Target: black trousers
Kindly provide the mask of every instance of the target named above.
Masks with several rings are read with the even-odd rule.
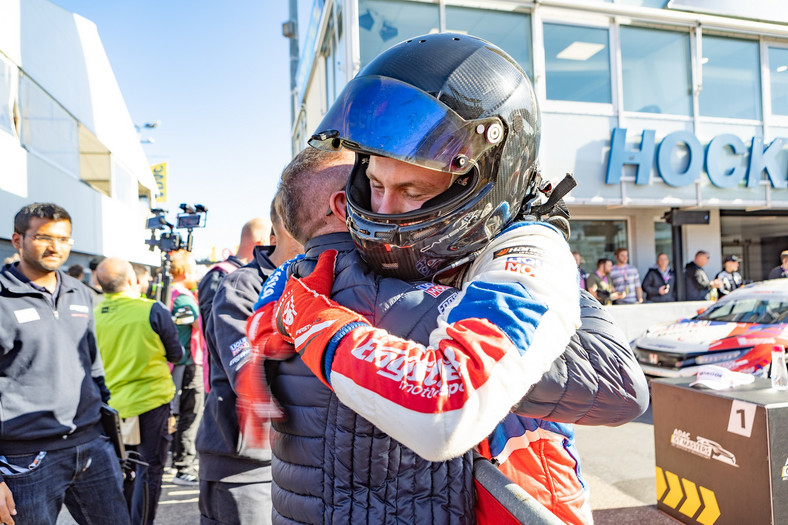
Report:
[[[192,364],[185,367],[179,403],[176,430],[173,437],[172,456],[174,468],[180,473],[196,474],[196,456],[195,439],[203,412],[204,400],[203,369],[201,365]]]
[[[126,449],[136,451],[144,462],[148,463],[148,468],[140,467],[136,468],[137,478],[142,477],[142,481],[136,481],[137,487],[146,487],[148,495],[148,511],[146,523],[152,525],[161,491],[163,469],[172,437],[168,433],[167,424],[170,412],[170,407],[169,403],[139,415],[140,445],[128,445]],[[139,524],[142,512],[140,495],[133,497],[135,481],[127,480],[124,484],[124,489],[130,501],[135,502],[131,504],[132,523]]]

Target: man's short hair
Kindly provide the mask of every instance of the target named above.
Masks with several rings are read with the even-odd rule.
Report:
[[[120,271],[113,273],[97,271],[96,275],[96,279],[101,287],[103,292],[107,294],[117,293],[121,291],[126,287],[129,280],[134,279],[134,274],[128,271],[129,266],[124,263],[125,271]]]
[[[38,218],[53,221],[67,221],[71,224],[71,217],[65,209],[53,203],[39,203],[38,202],[24,206],[16,215],[14,219],[14,233],[23,234],[30,228],[30,222],[32,218]]]
[[[193,258],[189,251],[181,250],[171,253],[171,273],[174,279],[184,276],[191,269],[191,265]]]
[[[607,262],[611,262],[612,264],[612,260],[608,258],[601,258],[597,260],[597,264],[596,267],[599,268],[602,266],[604,266]]]
[[[70,265],[67,270],[67,274],[72,277],[76,279],[81,280],[84,276],[84,267],[78,264]]]
[[[696,252],[695,257],[701,256],[701,255],[705,256],[709,256],[709,252],[708,252],[704,250],[700,250]]]
[[[348,151],[324,151],[311,147],[307,147],[296,155],[283,171],[278,192],[280,200],[278,212],[285,228],[297,241],[303,244],[313,236],[315,230],[324,221],[329,204],[327,197],[335,191],[343,189],[349,175],[350,169],[346,173],[341,170],[327,170],[318,176],[313,176],[319,171],[341,163],[348,155]],[[325,195],[326,199],[322,202],[316,202],[316,198],[321,200]]]
[[[147,266],[137,263],[130,263],[135,274],[136,279],[139,280],[139,278],[147,274],[150,274],[150,271]]]
[[[619,247],[621,248],[617,248],[614,252],[614,254],[616,257],[622,252],[628,252],[628,249],[624,247]]]

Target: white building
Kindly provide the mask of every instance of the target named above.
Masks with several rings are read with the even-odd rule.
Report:
[[[45,0],[5,0],[0,3],[0,257],[14,253],[10,240],[13,230],[13,217],[22,206],[37,201],[56,202],[72,215],[74,246],[68,264],[85,264],[93,255],[115,255],[139,262],[158,263],[158,255],[147,251],[145,225],[156,186],[151,171],[94,24]]]
[[[454,31],[476,35],[498,45],[515,58],[532,79],[542,112],[541,167],[547,178],[556,179],[571,171],[580,183],[567,200],[573,215],[572,247],[582,253],[587,271],[594,271],[596,258],[611,257],[616,247],[627,247],[642,277],[661,251],[673,255],[674,242],[683,253],[682,267],[700,248],[712,254],[706,270],[713,277],[721,268],[724,255],[735,254],[743,259],[741,270],[746,279],[758,280],[779,263],[779,253],[788,247],[788,3],[783,0],[538,0],[291,0],[291,22],[283,27],[293,49],[293,150],[299,151],[345,83],[382,50],[411,37],[436,31]],[[671,209],[708,211],[708,223],[671,227],[662,217]]]

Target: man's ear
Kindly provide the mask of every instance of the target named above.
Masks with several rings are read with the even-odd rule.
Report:
[[[346,220],[346,212],[347,202],[346,195],[344,190],[340,190],[335,192],[331,194],[330,199],[329,205],[332,213],[339,219],[344,223]]]
[[[19,233],[15,232],[12,235],[12,245],[19,251],[21,251],[22,247],[22,241],[23,235]]]

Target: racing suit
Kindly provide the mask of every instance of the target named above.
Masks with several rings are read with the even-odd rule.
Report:
[[[399,519],[427,522],[460,522],[472,520],[472,501],[466,494],[470,486],[470,445],[447,461],[428,462],[384,434],[341,402],[296,358],[281,362],[269,362],[273,392],[288,414],[287,422],[274,422],[274,496],[275,518],[288,518],[313,523],[339,519],[389,521]],[[572,343],[528,396],[520,400],[518,410],[525,414],[596,424],[621,424],[643,413],[648,401],[647,388],[641,372],[623,338],[596,303],[596,308],[588,307],[589,330],[573,337]],[[332,234],[307,242],[306,259],[295,265],[294,274],[303,276],[310,273],[316,258],[324,249],[333,248],[340,251],[332,296],[338,302],[365,314],[376,327],[394,326],[391,332],[424,341],[435,326],[437,314],[446,312],[460,295],[452,288],[427,283],[386,298],[396,280],[374,277],[359,259],[347,234]],[[416,309],[404,297],[416,294],[420,291],[430,310]],[[499,246],[513,257],[526,257],[516,246]],[[306,406],[319,408],[321,416],[307,416]],[[312,488],[316,492],[303,497],[304,487]],[[447,471],[455,481],[445,487]],[[586,294],[584,301],[589,304],[595,301]],[[432,440],[428,434],[422,434],[422,440]],[[411,505],[416,500],[430,505]],[[514,264],[511,271],[525,269]],[[565,464],[577,465],[573,458]],[[331,428],[338,423],[341,431]],[[341,497],[350,492],[354,497]],[[566,436],[568,446],[572,436]]]

